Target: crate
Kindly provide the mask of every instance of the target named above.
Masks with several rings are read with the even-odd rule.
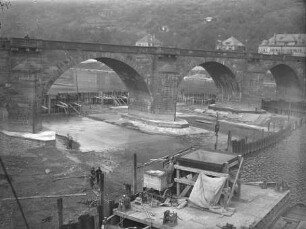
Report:
[[[151,188],[158,191],[162,191],[166,189],[167,187],[167,175],[164,171],[156,170],[147,170],[149,171],[145,171],[144,176],[143,187],[146,188]]]

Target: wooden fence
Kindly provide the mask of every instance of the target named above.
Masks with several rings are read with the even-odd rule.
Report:
[[[283,128],[277,132],[269,134],[266,136],[257,140],[251,142],[247,142],[247,139],[233,140],[229,140],[230,144],[229,147],[228,145],[230,151],[236,154],[242,155],[246,155],[260,150],[263,150],[278,143],[279,142],[283,139],[290,135],[292,131],[299,127],[301,127],[304,123],[305,125],[305,119],[301,118],[300,120],[293,123],[288,124],[285,128]]]
[[[272,100],[271,101],[267,100],[262,100],[261,103],[261,109],[263,109],[270,112],[280,114],[291,116],[304,117],[306,114],[306,102],[289,102],[281,100],[276,101]]]
[[[127,105],[128,101],[128,92],[122,91],[113,91],[109,92],[97,92],[65,93],[60,93],[56,95],[46,95],[42,103],[42,114],[64,113],[68,114],[73,113],[78,113],[82,112],[81,105],[113,105],[118,106]]]
[[[179,93],[177,97],[177,101],[180,102],[182,102],[188,105],[205,105],[215,103],[216,97],[216,95],[215,94],[211,94],[203,93],[196,94],[188,93],[190,94]]]

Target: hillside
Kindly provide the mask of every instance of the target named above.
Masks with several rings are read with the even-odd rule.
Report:
[[[103,0],[79,1],[75,0],[63,1],[56,0],[22,1],[12,0],[10,9],[1,12],[0,19],[2,23],[0,34],[5,37],[22,37],[28,34],[32,37],[45,39],[122,44],[130,45],[147,33],[154,33],[156,37],[163,41],[165,46],[176,46],[184,48],[205,49],[214,49],[217,39],[225,39],[232,35],[247,45],[248,50],[256,51],[258,45],[262,40],[270,37],[275,33],[305,33],[305,2],[301,0],[191,0],[187,1],[179,0],[117,0],[113,1]],[[206,22],[205,17],[212,17],[214,21]],[[164,31],[160,30],[163,26]]]

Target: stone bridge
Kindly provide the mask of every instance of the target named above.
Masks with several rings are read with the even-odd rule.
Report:
[[[83,61],[90,59],[95,59],[105,64],[114,70],[125,84],[129,91],[129,115],[149,119],[154,119],[174,122],[178,87],[184,76],[195,66],[202,66],[211,76],[217,86],[230,93],[239,93],[243,99],[260,98],[260,92],[254,81],[262,79],[269,69],[274,77],[277,85],[283,92],[284,97],[288,95],[305,99],[305,57],[281,56],[276,56],[253,53],[220,52],[216,51],[191,50],[161,47],[146,47],[85,43],[17,38],[0,39],[0,88],[2,96],[2,106],[7,109],[10,122],[15,123],[16,130],[38,132],[41,128],[40,112],[42,99],[56,80],[67,70]]]

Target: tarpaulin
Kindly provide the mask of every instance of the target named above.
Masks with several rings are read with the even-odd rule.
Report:
[[[226,181],[226,177],[209,177],[204,174],[205,173],[200,173],[189,197],[189,201],[193,204],[204,208],[209,208],[214,205],[219,201],[221,193]]]

